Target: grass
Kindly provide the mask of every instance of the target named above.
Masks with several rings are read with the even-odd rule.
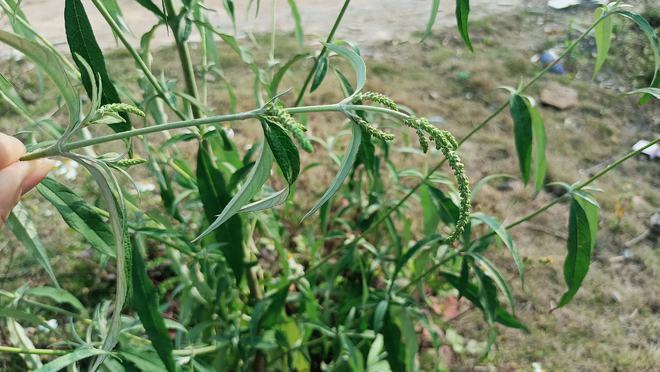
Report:
[[[530,269],[525,289],[516,284],[517,313],[531,328],[529,335],[502,328],[497,350],[483,361],[471,353],[485,337],[481,314],[470,310],[455,321],[438,321],[455,350],[466,349],[462,353],[445,349],[443,354],[453,370],[471,370],[489,365],[499,370],[529,370],[534,362],[549,370],[651,370],[660,363],[660,347],[657,342],[658,317],[660,310],[660,257],[649,241],[628,248],[630,258],[622,258],[625,243],[643,232],[649,216],[660,207],[656,164],[640,159],[630,161],[595,185],[604,191],[596,195],[603,208],[595,261],[581,291],[571,305],[550,314],[564,287],[561,271],[568,208],[562,204],[512,233]],[[442,125],[460,138],[508,96],[496,88],[503,85],[516,86],[520,77],[529,76],[538,68],[529,59],[542,48],[559,44],[576,35],[577,31],[544,37],[537,24],[539,15],[521,14],[482,20],[471,26],[477,53],[468,54],[453,31],[438,34],[422,45],[381,45],[364,51],[370,75],[368,90],[382,91],[421,114],[445,121]],[[658,104],[654,103],[640,108],[634,98],[618,94],[649,70],[642,39],[629,30],[629,24],[619,22],[614,53],[595,82],[591,81],[593,45],[585,44],[568,62],[569,75],[546,78],[529,94],[536,97],[550,80],[578,90],[581,104],[564,112],[542,107],[549,140],[549,180],[571,183],[585,178],[606,161],[624,153],[638,139],[653,136],[658,127]],[[112,271],[87,258],[87,249],[34,194],[25,200],[34,215],[63,286],[90,305],[111,293]],[[472,181],[496,173],[517,174],[510,118],[504,114],[462,147],[460,152]],[[475,209],[498,216],[508,222],[554,198],[551,187],[536,196],[516,180],[484,187],[476,199]],[[43,275],[11,237],[0,231],[0,271],[2,288],[15,287],[30,279],[30,284],[45,283]],[[309,208],[328,183],[329,173],[322,166],[303,173],[293,209]],[[229,58],[222,69],[237,89],[239,110],[254,108],[250,82],[245,80],[247,69],[235,58]],[[125,52],[108,55],[109,72],[130,89],[137,75]],[[9,67],[8,77],[19,84],[19,90],[37,97],[37,80],[26,64]],[[335,134],[341,129],[333,114],[310,116],[311,132],[320,138]],[[330,75],[326,84],[306,101],[310,105],[338,100],[337,85]],[[171,47],[156,52],[156,71],[163,69],[173,78],[181,70],[172,55]],[[394,157],[401,168],[422,168],[435,164],[435,160],[401,152]],[[233,127],[239,147],[253,142],[259,128],[246,122]],[[581,13],[556,13],[544,21],[579,26],[590,17]],[[0,105],[0,130],[11,133],[20,132],[20,120]],[[489,255],[511,278],[515,277],[514,265],[504,250],[493,249]],[[227,112],[230,102],[223,89],[211,89],[210,106],[217,112]],[[278,59],[293,55],[296,48],[290,37],[278,38]],[[91,183],[78,186],[92,200],[97,197]],[[291,237],[304,233],[304,226],[292,224],[287,232]],[[29,109],[44,114],[48,109],[36,98]],[[326,158],[325,154],[303,157],[304,165]],[[265,38],[258,37],[264,47],[253,50],[257,57],[267,54]],[[180,149],[192,158],[196,151],[193,143]],[[307,253],[298,246],[295,259],[304,263]],[[151,208],[153,195],[144,194],[142,204]],[[412,216],[419,211],[414,205],[405,212]],[[401,196],[394,188],[390,193],[391,200]],[[324,165],[335,167],[331,160],[320,160]],[[46,89],[44,96],[54,96],[52,89]],[[453,331],[465,339],[456,341]],[[281,86],[291,86],[291,79]]]

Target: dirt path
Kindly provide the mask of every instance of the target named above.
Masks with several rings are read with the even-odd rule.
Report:
[[[338,38],[348,38],[363,45],[390,40],[406,41],[414,31],[423,31],[430,11],[431,0],[355,0],[350,6],[343,23],[337,34]],[[23,9],[30,21],[40,33],[53,43],[64,48],[66,39],[62,19],[64,0],[23,0]],[[270,32],[272,25],[272,2],[277,1],[276,21],[278,30],[289,31],[293,29],[293,22],[286,0],[262,0],[261,9],[258,17],[254,17],[254,7],[249,15],[246,8],[248,1],[238,1],[237,17],[238,29],[242,31],[259,32]],[[326,35],[341,7],[343,0],[297,0],[302,15],[305,32],[309,40],[315,42]],[[117,0],[122,8],[127,23],[136,35],[142,35],[155,20],[151,13],[145,10],[133,0]],[[509,12],[521,6],[526,0],[472,0],[472,16],[476,18],[488,15]],[[114,48],[116,44],[112,33],[96,10],[91,7],[90,1],[82,1],[87,5],[89,15],[97,37],[103,48]],[[442,0],[440,13],[435,28],[440,29],[454,24],[454,2]],[[225,31],[231,32],[231,24],[223,11],[213,14],[211,21]],[[171,38],[164,34],[156,39],[158,45],[170,44]],[[3,17],[0,21],[0,28],[5,29],[9,28],[7,19]],[[6,56],[9,51],[6,47],[0,46],[0,56]],[[218,8],[221,2],[217,0],[210,3]]]

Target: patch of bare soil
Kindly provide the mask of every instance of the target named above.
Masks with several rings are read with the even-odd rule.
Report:
[[[428,19],[432,2],[428,0],[360,0],[352,2],[337,33],[337,38],[346,38],[361,44],[379,43],[385,41],[407,41],[414,32],[423,31]],[[269,32],[272,28],[273,4],[276,5],[275,16],[277,31],[292,31],[295,25],[286,0],[262,0],[258,15],[254,5],[248,10],[246,1],[239,2],[236,12],[237,27],[240,33],[252,32],[256,33]],[[63,20],[64,0],[23,0],[23,10],[36,29],[49,41],[64,48],[66,39]],[[299,0],[298,4],[305,33],[314,44],[328,33],[344,1],[312,0]],[[118,0],[127,23],[135,35],[143,35],[155,22],[155,16],[143,8],[135,0]],[[489,15],[512,12],[528,1],[522,0],[472,0],[472,19]],[[110,29],[89,1],[84,1],[98,41],[105,48],[114,48],[116,44]],[[454,2],[442,1],[435,28],[440,29],[454,23]],[[225,12],[216,12],[211,17],[211,22],[225,32],[232,33],[232,24]],[[161,33],[155,39],[156,47],[170,44],[172,39],[162,27]],[[0,29],[10,28],[8,19],[0,19]],[[0,46],[0,57],[6,57],[10,52],[6,47]],[[138,38],[132,38],[137,44]]]

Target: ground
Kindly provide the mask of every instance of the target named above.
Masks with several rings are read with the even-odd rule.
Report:
[[[632,241],[646,230],[649,217],[660,208],[658,163],[639,156],[594,185],[603,190],[596,195],[602,207],[599,238],[592,268],[573,304],[550,313],[562,293],[563,281],[561,272],[566,242],[567,206],[561,205],[511,232],[529,266],[525,288],[516,283],[516,314],[530,326],[530,334],[502,329],[496,350],[484,360],[469,353],[470,345],[485,338],[481,315],[471,310],[444,325],[463,337],[452,342],[455,352],[448,352],[445,358],[452,370],[529,370],[535,365],[548,370],[621,371],[654,371],[660,363],[660,254],[655,241]],[[477,53],[467,53],[453,29],[440,28],[425,44],[373,41],[363,50],[369,70],[369,89],[384,92],[417,112],[435,119],[460,138],[507,98],[499,86],[515,86],[522,77],[530,78],[539,67],[530,60],[540,51],[575,38],[590,18],[590,8],[561,12],[512,11],[475,22],[472,28]],[[549,181],[577,182],[599,170],[609,161],[627,152],[638,139],[654,137],[659,130],[660,107],[656,102],[640,108],[635,98],[620,94],[645,80],[650,64],[643,40],[628,23],[618,22],[613,54],[601,75],[592,81],[594,42],[586,42],[566,64],[568,75],[547,77],[528,93],[535,98],[550,81],[578,90],[579,106],[562,111],[542,106],[541,112],[548,130]],[[105,293],[113,276],[86,258],[83,244],[67,234],[67,247],[61,243],[63,226],[51,223],[53,211],[43,206],[38,197],[30,194],[25,202],[40,218],[45,244],[54,250],[51,255],[65,287],[94,303],[94,293]],[[517,174],[510,118],[502,115],[460,149],[472,181],[490,174]],[[509,222],[552,199],[558,190],[549,187],[538,195],[513,180],[484,187],[476,198],[475,209]],[[0,242],[0,280],[15,285],[31,277],[33,282],[39,282],[39,268],[19,250],[9,258],[17,245],[11,238]],[[136,75],[125,54],[116,52],[109,57],[111,73],[128,85]],[[331,116],[320,116],[309,123],[316,136],[336,133]],[[246,86],[244,68],[235,60],[223,67],[235,86]],[[514,279],[516,269],[504,250],[493,249],[490,257]],[[332,82],[308,99],[310,104],[335,101],[338,96]],[[435,161],[403,153],[396,155],[398,165],[421,168]],[[305,174],[298,189],[311,192],[323,190],[323,176]],[[1,107],[0,131],[19,132],[18,119]],[[164,57],[172,52],[166,47],[155,56],[159,68],[177,72],[176,62]],[[251,142],[253,132],[243,124],[235,126],[236,138],[241,143]],[[228,99],[219,93],[212,95],[212,106],[222,113]],[[238,91],[240,108],[251,109],[248,87]],[[295,51],[295,45],[279,40],[282,60]],[[6,68],[14,79],[30,69],[22,64]],[[343,35],[362,34],[347,22]],[[324,34],[322,26],[310,32]],[[435,317],[439,319],[443,312],[441,305]],[[254,52],[267,54],[265,47]],[[303,2],[319,6],[320,1]],[[375,2],[355,2],[364,6]],[[71,257],[80,262],[71,265]],[[419,27],[423,22],[409,22]],[[39,110],[38,100],[32,107]]]

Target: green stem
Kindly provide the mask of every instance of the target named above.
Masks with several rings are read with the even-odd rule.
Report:
[[[640,149],[630,152],[624,156],[612,163],[596,174],[588,179],[576,185],[572,191],[577,191],[581,190],[617,167],[629,159],[638,155],[648,148],[660,142],[660,136]],[[509,230],[531,220],[549,209],[564,200],[566,196],[560,196],[532,212],[505,226],[505,229]],[[405,292],[424,278],[433,273],[450,260],[466,251],[470,246],[454,251],[442,260],[414,279],[404,287],[401,291]],[[482,240],[493,236],[496,234],[492,231],[480,237],[475,239],[475,241]]]
[[[172,30],[175,41],[181,64],[187,93],[198,101],[199,94],[195,78],[194,69],[188,43],[179,37],[179,25],[175,16],[177,13],[171,0],[163,0],[167,13],[167,22]],[[194,118],[201,118],[201,113],[199,107],[194,103],[191,102],[190,105],[192,112]],[[172,20],[175,22],[170,22]]]
[[[104,6],[100,0],[91,0],[94,5],[101,14],[111,28],[113,32],[122,43],[126,49],[131,55],[147,79],[154,88],[159,96],[181,120],[186,116],[172,104],[167,98],[165,91],[137,51],[130,43],[125,35]]]
[[[34,349],[5,346],[0,345],[0,353],[28,354],[37,355],[61,356],[72,353],[73,350],[42,349]],[[190,356],[206,354],[214,352],[218,350],[223,346],[220,345],[209,345],[207,346],[173,350],[173,356]]]
[[[183,128],[192,127],[223,122],[239,121],[257,118],[262,113],[262,109],[257,109],[240,113],[215,116],[181,121],[140,128],[127,131],[69,143],[64,145],[61,149],[66,152],[85,147],[97,145],[108,142],[120,140],[142,135]],[[331,104],[329,105],[306,106],[288,109],[290,114],[303,113],[338,112],[361,110],[385,114],[402,118],[406,118],[407,114],[380,107],[362,105],[342,104]],[[32,152],[22,157],[21,161],[35,160],[40,158],[56,156],[60,154],[60,150],[54,147],[50,147]]]
[[[314,64],[307,77],[303,85],[295,102],[294,106],[300,106],[302,103],[308,87],[314,75],[320,61],[324,57],[327,52],[327,46],[324,45],[319,54],[315,59]],[[351,0],[345,0],[343,5],[340,11],[326,40],[326,44],[331,43],[338,28],[342,20],[349,5]]]
[[[71,353],[66,350],[42,349],[31,349],[14,347],[6,346],[0,346],[0,353],[28,354],[39,355],[61,356]]]
[[[409,198],[413,196],[445,163],[447,159],[443,159],[430,170],[423,179],[410,189],[394,206],[390,208],[384,213],[372,224],[356,238],[356,241],[363,237],[367,234],[371,232],[383,222],[394,212],[403,206]],[[568,47],[558,58],[539,72],[527,83],[520,88],[519,93],[523,93],[538,81],[563,59],[570,54],[577,45],[586,38],[591,31],[602,21],[610,15],[605,15],[597,20],[584,32],[575,40]],[[509,100],[501,105],[485,119],[471,130],[468,134],[461,139],[458,143],[459,147],[488,124],[503,111],[509,106]]]

